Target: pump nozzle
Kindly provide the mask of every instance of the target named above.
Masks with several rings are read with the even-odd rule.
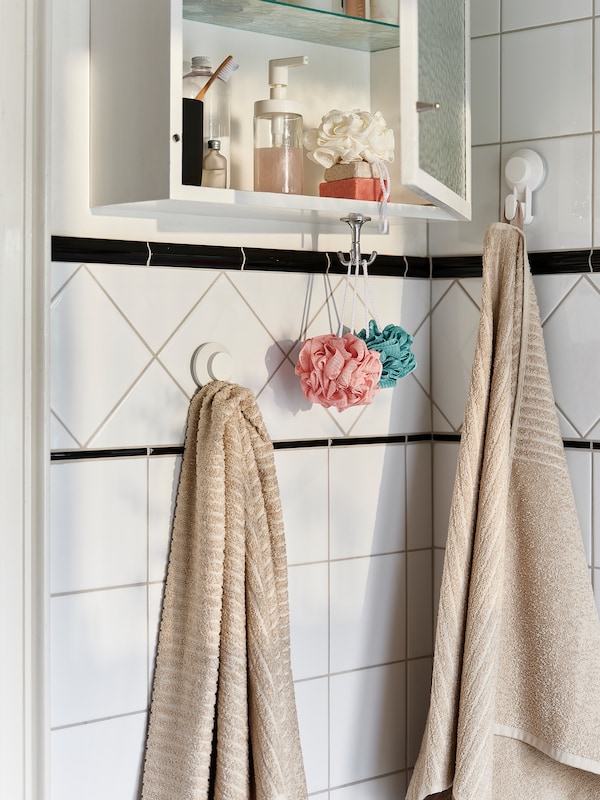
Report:
[[[293,57],[277,59],[273,59],[269,61],[269,77],[270,95],[271,99],[284,99],[286,96],[286,90],[288,83],[288,68],[306,65],[308,64],[308,56],[299,56]]]

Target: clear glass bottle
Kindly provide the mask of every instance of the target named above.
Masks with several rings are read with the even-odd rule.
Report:
[[[203,158],[208,152],[208,140],[219,140],[221,144],[221,150],[229,166],[230,150],[230,88],[228,82],[217,79],[210,87],[203,99],[204,110],[203,135]],[[211,67],[211,59],[207,56],[194,56],[191,61],[191,70],[183,76],[183,98],[195,98],[198,93],[204,86],[213,73]],[[227,169],[227,179],[226,186],[229,186],[229,169]]]
[[[202,186],[217,188],[226,188],[227,182],[227,160],[220,152],[221,144],[218,139],[210,139],[208,142],[208,152],[204,157],[202,171]]]
[[[303,121],[298,102],[287,99],[288,71],[290,67],[305,66],[308,62],[306,55],[269,60],[269,75],[270,97],[254,103],[254,190],[260,192],[272,192],[290,194],[303,194],[303,145],[302,141]]]

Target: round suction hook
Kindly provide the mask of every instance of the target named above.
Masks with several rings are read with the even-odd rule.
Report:
[[[526,187],[532,191],[536,189],[541,185],[545,174],[544,163],[540,155],[536,152],[530,149],[524,148],[512,154],[505,167],[505,176],[507,184],[512,188],[516,187],[521,190]]]
[[[521,229],[523,224],[528,224],[533,221],[532,202],[533,191],[541,185],[545,176],[544,162],[538,153],[526,147],[513,153],[507,162],[505,168],[505,176],[506,182],[513,192],[505,198],[504,209],[504,216],[507,221],[517,220],[521,211],[521,222],[517,223]]]
[[[220,380],[227,381],[231,377],[233,370],[233,359],[227,348],[216,342],[207,342],[198,347],[194,353],[191,360],[191,370],[192,376],[196,384],[201,387],[213,380]]]

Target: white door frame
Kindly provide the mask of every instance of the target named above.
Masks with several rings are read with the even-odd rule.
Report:
[[[49,156],[49,57],[51,0],[0,0],[0,229],[0,797],[18,800],[44,800],[48,795],[48,714],[47,623],[46,536],[48,456],[47,413],[48,318],[47,283],[50,254],[47,203]]]

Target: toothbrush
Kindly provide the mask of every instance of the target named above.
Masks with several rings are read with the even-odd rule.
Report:
[[[239,64],[236,63],[230,54],[218,67],[202,89],[198,93],[195,98],[195,100],[203,100],[208,90],[214,81],[218,78],[226,82],[228,81],[232,73],[239,68]]]

